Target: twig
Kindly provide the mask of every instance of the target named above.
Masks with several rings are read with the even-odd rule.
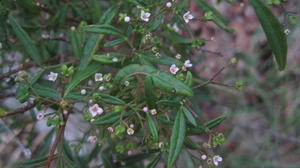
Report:
[[[205,49],[200,49],[201,51],[206,52],[212,54],[217,55],[221,57],[225,56],[220,52],[213,51]]]
[[[69,113],[66,114],[62,113],[63,118],[64,122],[64,124],[59,126],[59,128],[54,142],[49,153],[45,168],[50,168],[53,158],[55,155],[56,148],[61,139],[64,137],[64,133],[66,124],[68,119]]]
[[[194,86],[193,89],[200,88],[209,84],[213,82],[213,80],[227,67],[225,66],[224,66],[219,70],[208,80],[202,84]]]
[[[0,99],[3,99],[9,97],[15,96],[15,94],[13,93],[2,93],[4,94],[0,94]]]
[[[238,90],[234,85],[230,85],[226,84],[213,81],[212,81],[209,83],[222,86],[232,88]]]
[[[29,110],[35,107],[36,104],[28,104],[28,105],[21,107],[17,109],[11,111],[5,114],[1,115],[0,114],[0,118],[2,118],[17,114],[24,113]]]
[[[0,80],[1,80],[22,70],[25,70],[35,66],[37,66],[37,64],[36,63],[32,61],[32,62],[29,63],[21,66],[15,69],[5,73],[1,74],[0,75]],[[52,58],[50,58],[48,59],[43,62],[45,64],[53,62],[59,60],[61,56],[62,55],[65,57],[70,56],[68,55],[70,54],[61,54],[56,56]]]

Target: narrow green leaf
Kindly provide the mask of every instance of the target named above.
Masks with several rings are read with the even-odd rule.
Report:
[[[99,47],[99,43],[103,40],[104,36],[103,34],[91,34],[88,39],[83,50],[83,57],[80,59],[79,70],[82,70],[87,67],[93,56]],[[106,11],[104,13],[100,19],[99,24],[109,24],[113,19],[117,13],[118,9],[118,7],[117,6],[113,6]]]
[[[29,96],[29,90],[27,86],[23,83],[20,83],[17,88],[16,91],[16,99],[21,103],[23,103],[28,100]]]
[[[114,79],[114,82],[117,83],[121,82],[124,78],[135,73],[136,74],[141,74],[148,75],[156,71],[157,70],[152,67],[147,65],[130,64],[132,65],[129,65],[125,67],[120,70],[119,71],[116,75]]]
[[[146,168],[156,168],[156,166],[159,162],[161,158],[161,154],[159,154],[155,156],[149,163]]]
[[[114,64],[120,62],[125,55],[120,53],[113,52],[109,52],[111,53],[101,54],[93,55],[92,59],[95,61],[96,61],[103,64]],[[116,58],[117,58],[117,60],[113,60]]]
[[[91,25],[80,28],[80,30],[85,32],[101,34],[112,35],[120,37],[124,37],[124,35],[116,28],[110,25],[106,24],[102,25]]]
[[[250,0],[250,4],[254,7],[256,14],[259,19],[267,38],[269,44],[275,56],[277,64],[278,64],[279,70],[284,70],[286,65],[287,57],[287,39],[284,33],[283,27],[282,26],[278,20],[273,14],[271,10],[262,2],[259,0]]]
[[[148,125],[150,130],[150,132],[152,136],[154,141],[157,142],[159,139],[158,135],[158,131],[154,121],[153,120],[152,116],[148,113],[146,113]]]
[[[27,53],[38,65],[41,65],[42,63],[41,57],[34,43],[27,33],[25,31],[19,24],[15,19],[13,16],[9,15],[9,17],[8,15],[9,21],[17,37]]]
[[[40,156],[42,157],[33,158],[35,159],[28,160],[21,162],[19,162],[12,164],[16,167],[36,167],[43,166],[47,160],[48,158],[48,156]]]
[[[182,107],[182,110],[185,116],[192,125],[197,126],[197,124],[196,120],[189,110],[184,107]]]
[[[154,109],[156,105],[155,103],[156,101],[155,88],[154,89],[152,78],[150,76],[146,76],[144,82],[144,86],[145,98],[148,105],[152,110],[153,107]]]
[[[188,70],[185,81],[184,83],[188,86],[191,87],[193,82],[193,77],[191,72],[189,71]]]
[[[151,74],[153,81],[154,85],[162,90],[169,92],[170,92],[181,95],[190,97],[193,96],[193,92],[191,88],[186,85],[182,82],[173,77],[171,74],[165,72],[159,71]]]
[[[105,167],[108,168],[117,168],[117,166],[113,161],[113,159],[110,153],[111,149],[109,148],[106,149],[102,151],[101,152],[101,158]]]
[[[35,94],[36,93],[38,96],[46,98],[60,99],[61,96],[60,95],[57,91],[53,89],[43,85],[38,84],[34,84],[33,86],[32,84],[32,88]]]
[[[160,100],[156,102],[157,105],[162,106],[164,106],[177,107],[181,106],[180,102],[175,100]]]
[[[216,9],[212,6],[206,2],[204,1],[206,0],[196,0],[196,2],[201,9],[205,12],[212,12],[213,16],[213,22],[222,29],[228,32],[233,32],[233,29],[227,27],[228,25],[228,23],[221,13]]]
[[[158,58],[155,56],[151,54],[146,54],[148,55],[139,55],[139,56],[148,61],[156,64],[165,65],[171,66],[172,64],[176,64],[176,65],[181,67],[182,65],[183,67],[183,63],[180,61],[174,58],[167,56],[162,56]]]
[[[72,50],[74,54],[77,58],[81,58],[82,52],[82,48],[80,44],[80,37],[79,32],[75,31],[72,31],[72,29],[69,33],[70,39]]]
[[[126,41],[122,38],[120,39],[118,39],[107,42],[104,44],[104,47],[112,47],[120,44]]]
[[[100,70],[101,67],[97,64],[92,64],[90,65],[86,68],[82,70],[80,70],[77,72],[76,73],[72,79],[71,79],[70,83],[66,86],[64,96],[65,98],[69,93],[71,91],[79,84],[84,80],[88,78]]]
[[[108,104],[119,105],[124,105],[125,103],[124,101],[118,98],[117,97],[102,93],[99,93],[100,96],[99,99],[101,101]]]
[[[215,119],[209,121],[206,125],[207,128],[211,129],[217,126],[223,122],[228,116],[228,113],[225,113],[221,115],[220,116],[215,118]]]
[[[35,84],[43,74],[45,71],[46,70],[42,69],[40,70],[33,75],[29,82],[31,86],[32,85]]]
[[[182,149],[185,137],[186,131],[186,125],[183,113],[180,109],[177,113],[172,131],[172,135],[170,141],[170,148],[168,158],[167,166],[168,168],[172,168],[178,157]]]
[[[92,124],[99,125],[113,124],[114,123],[119,120],[120,120],[121,114],[120,112],[112,112],[108,113],[102,116],[98,117],[94,120],[93,120]]]

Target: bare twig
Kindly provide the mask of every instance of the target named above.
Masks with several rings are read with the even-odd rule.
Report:
[[[4,94],[0,94],[0,99],[4,99],[4,98],[16,96],[15,95],[14,93],[2,93]]]
[[[202,84],[194,86],[193,89],[200,88],[209,84],[213,82],[213,80],[227,67],[225,66],[224,66],[219,70],[208,80]]]
[[[5,114],[1,115],[0,114],[0,118],[2,118],[17,114],[24,113],[29,110],[35,107],[36,104],[28,104],[28,105],[21,107],[17,109],[11,111]]]
[[[203,52],[204,52],[216,55],[222,57],[224,56],[221,52],[213,51],[205,49],[199,49]]]

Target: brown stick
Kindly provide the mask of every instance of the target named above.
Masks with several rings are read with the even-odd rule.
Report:
[[[213,82],[213,80],[227,67],[225,66],[224,66],[219,70],[208,80],[202,84],[194,86],[193,89],[199,88],[207,85],[212,82]]]
[[[1,74],[0,75],[0,80],[1,80],[22,70],[25,70],[35,66],[37,66],[37,64],[36,63],[32,61],[32,62],[29,63],[21,66],[15,69],[5,73]],[[52,58],[50,58],[48,59],[43,62],[45,64],[53,62],[59,60],[61,56],[62,55],[65,57],[69,55],[69,54],[61,54],[56,56]]]
[[[49,153],[45,168],[50,168],[52,162],[55,155],[55,152],[58,144],[64,136],[65,127],[68,119],[69,113],[66,114],[62,113],[63,118],[64,122],[64,124],[59,126],[59,128],[54,142]]]
[[[0,118],[2,118],[17,114],[24,113],[29,110],[35,107],[35,104],[29,104],[25,106],[11,111],[5,114],[1,115],[0,114]]]
[[[15,94],[13,93],[2,93],[4,94],[0,94],[0,99],[3,99],[9,97],[15,96]]]

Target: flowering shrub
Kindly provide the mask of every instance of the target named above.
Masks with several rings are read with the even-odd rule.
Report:
[[[237,81],[235,85],[225,85],[214,80],[225,69],[237,64],[237,59],[233,58],[209,79],[205,81],[192,70],[194,64],[191,56],[212,40],[197,37],[188,27],[191,22],[215,23],[218,27],[228,33],[235,32],[228,25],[226,19],[209,2],[202,0],[194,0],[200,9],[201,17],[189,11],[186,1],[135,0],[107,1],[92,0],[86,1],[67,0],[63,1],[54,0],[48,1],[19,0],[13,1],[5,0],[0,2],[1,22],[1,55],[19,51],[26,58],[19,67],[0,75],[0,80],[15,76],[15,81],[10,81],[11,85],[17,84],[15,95],[18,101],[25,104],[21,108],[8,112],[1,111],[1,118],[24,113],[34,108],[37,112],[31,121],[42,120],[57,133],[52,142],[53,130],[45,139],[48,143],[40,146],[33,154],[31,159],[14,164],[19,167],[53,166],[58,167],[153,167],[164,165],[169,168],[174,167],[178,159],[185,158],[188,167],[207,166],[219,166],[224,160],[218,153],[214,154],[214,149],[222,145],[226,138],[222,134],[211,130],[217,126],[227,117],[227,113],[209,121],[204,121],[192,102],[194,91],[209,84],[214,84],[241,90],[243,81]],[[261,23],[280,70],[285,68],[287,52],[286,32],[266,4],[259,0],[249,0]],[[70,116],[79,114],[91,127],[84,131],[84,136],[71,143],[64,137]],[[205,143],[198,142],[195,136],[208,135],[210,139]],[[80,153],[88,142],[94,148],[88,153]],[[295,22],[296,18],[291,13],[285,12],[291,22]],[[269,1],[269,4],[281,5],[279,1]],[[39,67],[31,71],[27,70],[33,67]],[[77,130],[82,132],[79,124]],[[227,0],[228,3],[237,4]]]

